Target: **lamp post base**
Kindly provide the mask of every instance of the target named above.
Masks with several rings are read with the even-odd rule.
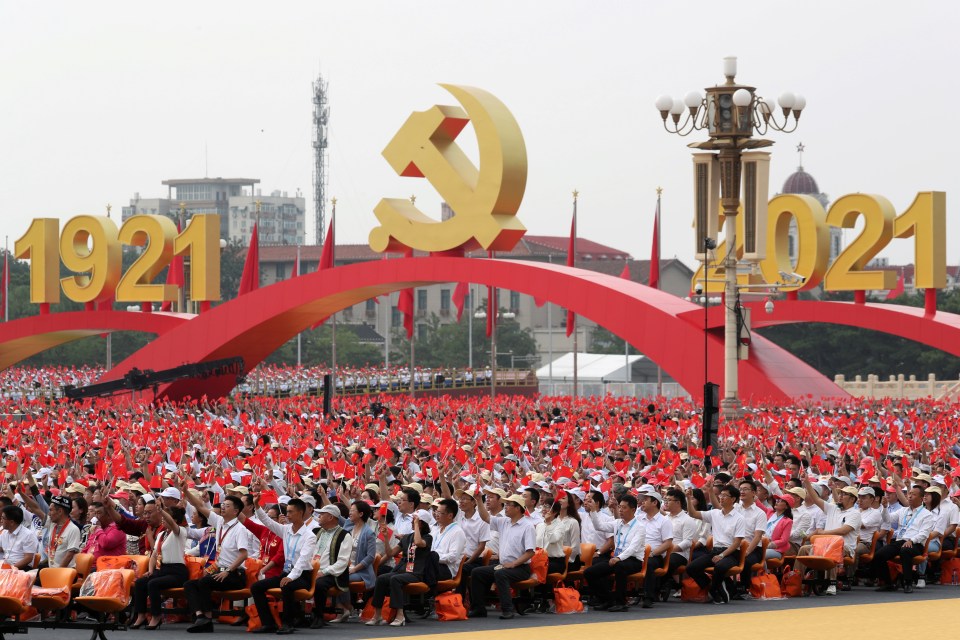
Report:
[[[741,415],[741,410],[742,406],[738,398],[725,398],[720,403],[721,407],[720,412],[722,418],[725,422],[738,419]]]

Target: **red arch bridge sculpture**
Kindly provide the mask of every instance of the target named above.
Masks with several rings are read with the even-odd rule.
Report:
[[[704,373],[704,309],[670,294],[612,276],[564,266],[533,262],[436,256],[373,261],[310,273],[256,290],[198,315],[106,311],[57,313],[0,324],[0,369],[57,344],[110,331],[146,331],[158,337],[105,374],[102,381],[118,380],[133,368],[163,370],[184,364],[241,356],[247,372],[288,340],[325,317],[354,304],[401,289],[447,282],[466,282],[511,289],[554,302],[598,323],[627,341],[658,364],[694,396],[701,396]],[[764,314],[759,306],[752,315],[754,328],[793,322],[827,322],[863,327],[911,339],[960,356],[960,316],[946,313],[927,314],[911,307],[811,301],[777,302],[774,314]],[[847,396],[838,386],[791,354],[754,333],[748,359],[740,362],[740,389],[743,397],[779,401],[802,397],[821,399]],[[225,396],[236,384],[234,375],[184,380],[160,385],[157,396],[173,399]],[[723,365],[722,309],[708,311],[706,345],[709,379],[721,382]]]

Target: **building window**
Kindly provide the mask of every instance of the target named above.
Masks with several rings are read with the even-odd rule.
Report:
[[[451,296],[451,291],[448,289],[441,289],[440,294],[441,299],[440,302],[440,308],[441,312],[449,312],[450,308]]]
[[[401,315],[399,311],[397,306],[392,306],[391,313],[391,326],[396,328],[401,326]]]
[[[426,340],[429,327],[425,324],[417,324],[417,339],[421,341]]]
[[[417,311],[422,312],[426,312],[428,304],[427,302],[428,298],[428,290],[423,288],[417,290]]]
[[[516,313],[519,311],[520,305],[520,293],[516,291],[510,291],[510,303],[509,308],[511,312]]]
[[[276,281],[284,280],[285,276],[286,271],[284,263],[276,263]]]
[[[377,304],[375,299],[371,298],[372,299],[367,300],[365,309],[366,315],[370,317],[375,316],[376,312],[376,308]]]

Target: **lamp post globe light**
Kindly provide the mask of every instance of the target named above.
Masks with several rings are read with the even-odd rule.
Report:
[[[706,88],[705,95],[693,90],[681,100],[663,94],[654,102],[667,131],[684,137],[695,131],[705,130],[709,137],[707,141],[691,143],[689,147],[703,151],[716,151],[719,163],[721,203],[724,220],[724,234],[727,248],[736,247],[736,219],[740,202],[742,155],[744,151],[771,146],[773,141],[753,137],[755,133],[761,136],[772,130],[789,133],[795,130],[806,103],[804,96],[787,91],[779,96],[780,115],[773,100],[758,96],[754,87],[736,84],[737,57],[727,57],[723,59],[724,84]],[[737,250],[728,250],[724,263],[724,396],[721,402],[721,414],[725,420],[735,419],[741,413],[738,386],[739,300],[737,285]]]

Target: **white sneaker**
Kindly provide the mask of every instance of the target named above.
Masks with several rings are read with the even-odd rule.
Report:
[[[827,587],[826,591],[826,595],[835,596],[837,593],[837,589],[835,585],[831,585]]]
[[[681,598],[681,590],[678,590],[674,592],[671,597],[674,598],[678,599]]]
[[[921,578],[917,581],[916,589],[923,589],[927,586],[926,585],[925,579]]]

